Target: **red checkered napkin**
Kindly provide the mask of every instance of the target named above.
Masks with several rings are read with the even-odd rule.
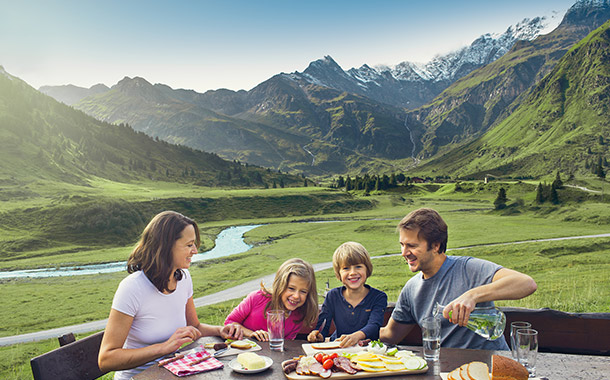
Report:
[[[204,349],[204,350],[190,354],[180,359],[165,365],[164,367],[170,371],[175,375],[180,377],[194,374],[217,369],[222,368],[224,364],[214,357]],[[193,363],[204,357],[209,357],[209,358],[196,364],[190,365]]]

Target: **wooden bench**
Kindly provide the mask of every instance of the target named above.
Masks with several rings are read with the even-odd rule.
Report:
[[[101,342],[104,332],[102,331],[79,340],[64,345],[58,348],[34,358],[30,362],[34,380],[92,380],[100,377],[107,373],[101,370],[98,365],[98,356]]]
[[[539,332],[539,352],[545,352],[590,355],[597,355],[610,356],[610,313],[569,313],[546,308],[540,309],[531,309],[507,307],[500,308],[506,315],[507,319],[504,333],[506,340],[510,343],[510,323],[514,321],[526,321],[531,323],[533,328]],[[404,345],[422,346],[421,332],[420,327],[416,325],[400,343]],[[384,317],[384,326],[389,319],[396,303],[388,303]],[[309,329],[304,328],[299,332],[298,339],[306,339]],[[331,323],[331,332],[334,331],[334,323]]]

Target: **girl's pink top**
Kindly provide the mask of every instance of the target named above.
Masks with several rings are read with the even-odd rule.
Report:
[[[267,331],[267,322],[265,314],[265,308],[271,298],[265,295],[262,290],[258,290],[249,294],[227,317],[224,323],[225,325],[236,322],[249,329],[254,331],[259,330],[263,330]],[[297,309],[291,313],[289,317],[285,320],[285,339],[295,339],[303,324],[302,322],[295,322],[301,318],[301,312]]]

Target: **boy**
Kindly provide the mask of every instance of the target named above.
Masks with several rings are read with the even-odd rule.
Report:
[[[336,328],[330,339],[339,341],[341,347],[348,347],[357,344],[359,340],[368,339],[375,340],[379,339],[379,330],[383,323],[384,315],[387,304],[387,295],[383,292],[367,285],[366,280],[372,273],[372,263],[368,252],[361,244],[353,242],[346,242],[337,248],[333,255],[333,267],[337,278],[342,282],[343,286],[330,290],[325,298],[315,329],[308,336],[308,342],[324,341],[324,337],[328,336],[331,323],[333,320]]]

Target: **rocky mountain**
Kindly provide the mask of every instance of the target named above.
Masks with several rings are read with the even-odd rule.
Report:
[[[39,91],[54,98],[55,99],[65,104],[70,105],[74,104],[86,97],[103,93],[110,89],[104,84],[98,84],[88,88],[79,87],[69,84],[70,85],[54,86],[43,86],[39,88]]]
[[[590,173],[599,162],[603,162],[607,171],[607,160],[610,156],[610,49],[610,20],[573,47],[560,59],[551,72],[542,79],[523,98],[518,107],[506,118],[479,138],[430,162],[421,169],[438,173],[443,172],[462,177],[484,177],[487,173],[499,176],[516,175],[536,177],[559,171],[565,174]]]
[[[610,18],[610,0],[581,0],[568,10],[561,23],[555,30],[532,41],[521,41],[515,44],[510,51],[497,60],[476,70],[452,84],[431,102],[409,113],[409,124],[418,130],[424,129],[425,133],[420,139],[422,146],[418,146],[419,158],[424,159],[446,152],[476,138],[509,115],[521,103],[523,95],[545,77],[572,46]]]
[[[319,175],[360,169],[363,165],[381,165],[387,167],[386,159],[401,159],[410,157],[411,148],[406,154],[403,146],[411,144],[409,133],[404,127],[404,111],[360,96],[310,84],[302,85],[280,73],[247,92],[223,90],[200,94],[193,91],[175,90],[160,84],[153,85],[142,78],[124,78],[107,92],[83,99],[73,106],[101,120],[113,123],[125,123],[137,130],[166,141],[216,153],[225,158],[262,166]]]
[[[530,41],[536,38],[546,25],[544,16],[531,19],[525,19],[516,25],[508,27],[506,31],[500,35],[484,34],[474,41],[471,45],[445,55],[440,55],[424,65],[406,61],[392,67],[383,66],[373,67],[366,65],[345,71],[329,56],[313,62],[301,73],[297,72],[285,75],[299,82],[319,85],[368,97],[377,101],[401,107],[412,109],[427,103],[452,83],[473,71],[496,60],[508,52],[517,41]]]
[[[468,47],[445,57],[438,57],[426,66],[405,62],[393,68],[374,68],[367,66],[345,71],[329,56],[311,63],[303,73],[278,74],[249,91],[217,90],[201,94],[194,91],[176,90],[161,84],[152,85],[142,78],[125,78],[106,92],[84,98],[73,106],[109,123],[123,123],[157,138],[216,153],[224,158],[310,175],[328,175],[371,171],[394,172],[411,169],[422,161],[426,165],[414,168],[423,172],[450,153],[460,155],[460,149],[479,138],[514,112],[538,83],[550,72],[569,49],[610,17],[610,0],[579,0],[566,14],[560,25],[552,33],[540,35],[543,19],[526,20],[500,36],[484,35]],[[407,110],[405,101],[410,106],[428,102],[418,108]]]
[[[22,80],[9,74],[0,65],[0,168],[0,180],[3,185],[0,191],[0,199],[18,199],[20,194],[25,194],[32,188],[51,182],[84,185],[90,180],[98,178],[121,182],[142,179],[178,182],[187,182],[213,186],[264,186],[282,178],[285,184],[302,184],[302,179],[253,166],[225,160],[212,153],[208,153],[154,139],[123,124],[110,124],[100,121],[35,90]]]

